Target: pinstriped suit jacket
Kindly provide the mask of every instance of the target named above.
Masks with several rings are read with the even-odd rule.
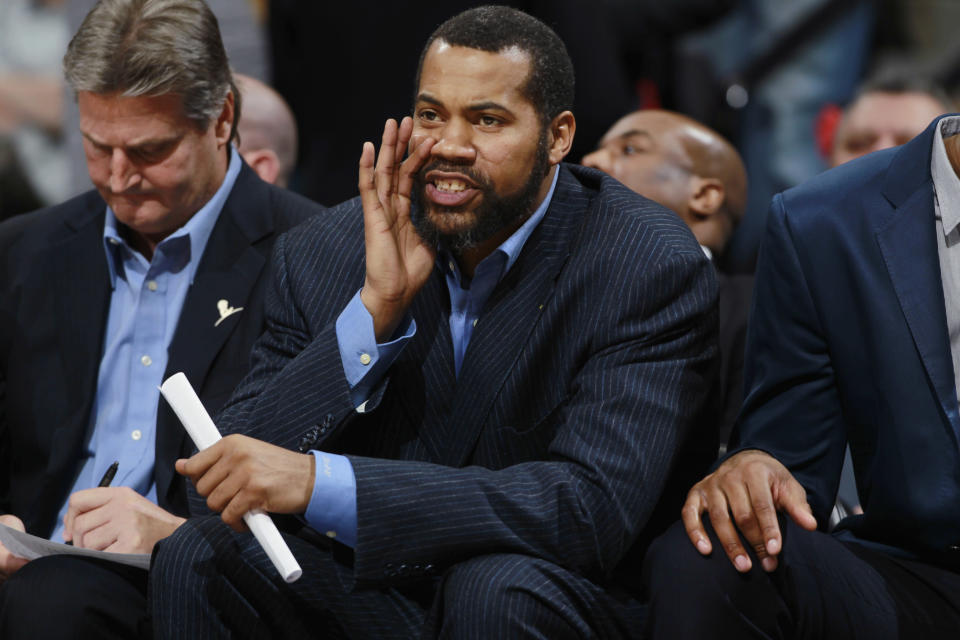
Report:
[[[675,481],[670,499],[660,501],[669,478],[685,465],[691,479],[704,470],[680,454],[683,443],[691,436],[709,452],[715,441],[699,427],[706,424],[717,359],[714,270],[683,223],[672,213],[593,170],[564,165],[548,212],[490,298],[475,328],[458,379],[454,373],[446,284],[438,266],[411,307],[418,331],[369,400],[364,415],[352,410],[335,334],[335,319],[363,282],[362,210],[358,199],[344,203],[280,239],[274,254],[275,280],[267,298],[268,330],[254,349],[252,369],[218,420],[222,431],[244,433],[291,448],[301,444],[350,456],[357,478],[358,540],[354,558],[354,578],[359,586],[403,583],[479,554],[510,552],[543,557],[603,583],[634,573],[648,538],[675,518],[686,483]]]

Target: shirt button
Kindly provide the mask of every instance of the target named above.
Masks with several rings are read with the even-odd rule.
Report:
[[[455,273],[456,271],[456,267],[454,261],[451,260],[448,264],[449,269],[450,271]]]
[[[120,244],[119,240],[116,238],[111,237],[107,240],[109,241],[111,245],[116,246]]]
[[[142,433],[139,429],[132,431],[131,436],[134,441],[139,441],[142,437]]]
[[[141,363],[145,366],[150,366],[152,363],[152,359],[148,356],[150,355],[143,355],[141,358]]]
[[[360,355],[359,359],[362,365],[369,365],[371,361],[372,360],[370,355],[366,353],[364,353]]]
[[[336,531],[331,530],[326,532],[327,537],[332,539],[336,538],[337,535]]]
[[[157,282],[153,280],[151,280],[147,282],[147,288],[151,291],[157,291],[158,287]]]
[[[472,322],[472,326],[475,327],[476,327],[478,320],[479,319],[474,319]]]

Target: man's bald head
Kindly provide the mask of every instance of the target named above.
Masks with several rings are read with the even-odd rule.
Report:
[[[266,181],[286,187],[295,165],[297,153],[297,129],[293,114],[286,102],[274,89],[256,79],[239,74],[234,74],[243,99],[244,110],[239,123],[240,144],[238,150],[250,166]]]
[[[739,154],[733,146],[715,131],[684,115],[663,110],[641,110],[623,117],[607,132],[596,151],[583,158],[583,164],[603,170],[635,191],[675,211],[690,227],[701,244],[717,254],[721,253],[735,227],[742,217],[746,203],[746,172]]]

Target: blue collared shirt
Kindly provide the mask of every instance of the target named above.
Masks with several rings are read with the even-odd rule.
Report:
[[[228,169],[223,182],[212,198],[183,226],[158,244],[150,261],[129,245],[120,233],[119,224],[111,209],[107,207],[103,239],[112,291],[88,439],[81,454],[80,470],[70,493],[97,486],[106,469],[115,461],[120,462],[112,485],[129,487],[157,503],[154,475],[156,424],[160,385],[168,362],[168,348],[173,337],[186,296],[213,228],[240,172],[241,162],[236,150],[231,148]],[[62,541],[63,521],[68,505],[64,502],[51,540]]]
[[[559,166],[555,172],[549,192],[541,204],[519,229],[477,265],[473,279],[469,281],[462,275],[456,262],[447,252],[441,252],[437,258],[443,262],[451,304],[450,324],[457,376],[478,318],[495,286],[515,263],[528,239],[545,215],[554,194],[559,174]],[[417,324],[409,314],[388,344],[377,344],[372,319],[362,302],[358,291],[337,319],[336,330],[343,367],[351,392],[351,398],[359,413],[364,411],[366,398],[415,333]],[[357,523],[355,474],[347,457],[319,451],[311,451],[315,458],[315,485],[305,515],[310,526],[352,547],[356,545]]]

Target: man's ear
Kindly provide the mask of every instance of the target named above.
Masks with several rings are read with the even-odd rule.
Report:
[[[230,135],[233,127],[235,100],[233,90],[229,91],[225,100],[224,105],[217,119],[215,126],[215,135],[219,146],[227,144],[230,140]]]
[[[690,211],[697,216],[702,217],[714,216],[722,207],[725,199],[725,189],[722,181],[716,178],[708,178],[697,176],[691,176],[692,186],[688,204]]]
[[[280,170],[280,163],[277,155],[272,149],[259,149],[255,150],[250,150],[242,153],[242,157],[258,175],[263,180],[271,184],[275,184]]]
[[[555,117],[550,123],[548,140],[549,148],[548,157],[551,165],[555,165],[561,162],[570,151],[574,137],[576,128],[576,122],[573,113],[569,111],[563,111]]]

